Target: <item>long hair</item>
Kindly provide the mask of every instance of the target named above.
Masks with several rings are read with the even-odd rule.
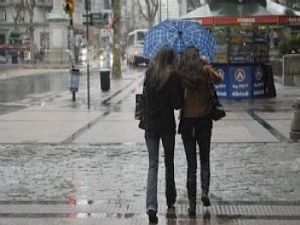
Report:
[[[182,59],[180,69],[180,73],[184,86],[192,90],[198,89],[204,81],[202,76],[200,75],[203,71],[203,62],[201,59],[200,54],[197,48],[193,47],[187,47],[182,56]]]
[[[171,73],[171,72],[175,70],[177,66],[177,60],[175,51],[170,47],[168,46],[164,46],[157,52],[154,58],[150,63],[149,68],[151,69],[152,73],[151,79],[150,82],[151,87],[157,90],[161,90],[169,78]]]

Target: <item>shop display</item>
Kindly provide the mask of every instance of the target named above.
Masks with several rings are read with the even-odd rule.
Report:
[[[268,30],[264,27],[250,27],[234,26],[232,27],[215,27],[212,31],[216,39],[217,44],[215,53],[214,62],[219,63],[228,63],[232,64],[239,63],[263,63],[268,62],[269,58]]]

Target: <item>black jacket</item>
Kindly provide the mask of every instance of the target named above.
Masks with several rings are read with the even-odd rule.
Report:
[[[169,78],[166,82],[163,88],[157,91],[150,87],[150,81],[152,74],[152,70],[147,70],[145,79],[144,84],[144,88],[143,93],[146,94],[145,99],[145,114],[144,129],[149,132],[159,134],[176,134],[176,125],[174,113],[174,109],[180,109],[183,105],[183,97],[180,86],[179,74],[175,72],[171,73]]]

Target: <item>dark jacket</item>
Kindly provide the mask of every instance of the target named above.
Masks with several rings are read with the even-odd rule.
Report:
[[[149,132],[159,134],[176,134],[176,125],[174,113],[174,109],[180,109],[183,105],[183,97],[180,86],[179,74],[175,72],[171,73],[169,78],[164,85],[160,90],[156,90],[150,86],[150,81],[152,74],[152,70],[147,70],[145,79],[144,84],[144,94],[146,91],[145,103],[145,118],[144,129]]]

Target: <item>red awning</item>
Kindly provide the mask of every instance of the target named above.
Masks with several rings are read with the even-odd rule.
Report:
[[[29,50],[30,48],[30,46],[25,44],[0,44],[0,49],[5,49],[20,50]]]
[[[210,26],[215,25],[260,25],[264,24],[283,25],[300,25],[300,17],[294,16],[281,16],[271,15],[269,16],[258,16],[236,17],[208,17],[194,18],[192,19],[197,21],[201,24],[205,26],[206,25]]]

